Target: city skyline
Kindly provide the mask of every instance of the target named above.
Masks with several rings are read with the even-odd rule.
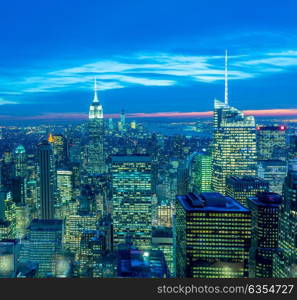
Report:
[[[287,278],[279,285],[261,283],[243,284],[241,293],[248,294],[290,294],[294,287],[286,280],[297,277],[297,115],[295,78],[297,74],[296,12],[297,4],[289,0],[282,7],[269,2],[252,0],[245,6],[234,1],[178,1],[134,0],[105,2],[97,0],[74,0],[61,3],[55,0],[41,4],[36,0],[18,1],[11,12],[11,4],[4,4],[5,16],[0,17],[0,32],[3,45],[0,49],[1,64],[0,69],[0,278],[247,278]],[[205,289],[212,288],[214,293],[239,292],[225,285],[222,290],[211,282]]]
[[[100,97],[108,117],[116,116],[123,107],[132,118],[147,117],[210,117],[214,98],[223,99],[224,69],[224,50],[229,50],[229,102],[249,114],[264,116],[297,116],[295,98],[297,94],[294,82],[297,66],[296,21],[292,19],[296,3],[287,0],[285,9],[274,4],[269,3],[270,13],[266,14],[266,0],[259,4],[252,1],[245,8],[229,0],[229,5],[223,5],[217,1],[212,1],[214,6],[189,1],[187,6],[181,7],[178,1],[146,4],[129,1],[125,6],[118,1],[105,4],[94,1],[76,1],[72,7],[53,1],[44,7],[30,0],[25,7],[21,4],[12,8],[10,4],[4,5],[7,11],[15,10],[8,20],[5,16],[0,22],[3,45],[0,51],[3,58],[0,73],[0,120],[53,119],[85,119],[92,94],[91,87],[93,78],[97,75]],[[15,34],[8,34],[13,27]],[[279,22],[273,21],[277,15]],[[40,23],[42,17],[45,22]],[[72,18],[73,13],[77,18]]]

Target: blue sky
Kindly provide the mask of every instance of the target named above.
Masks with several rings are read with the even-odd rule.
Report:
[[[0,17],[0,116],[24,116],[48,114],[86,113],[92,97],[92,79],[97,75],[101,99],[106,113],[118,113],[122,108],[131,113],[144,112],[148,113],[177,111],[184,112],[212,110],[213,98],[223,98],[224,49],[229,50],[229,92],[231,104],[243,109],[279,109],[296,108],[297,88],[296,84],[297,66],[297,23],[296,19],[297,1],[244,1],[156,0],[97,1],[93,0],[33,1],[12,0],[1,4]]]

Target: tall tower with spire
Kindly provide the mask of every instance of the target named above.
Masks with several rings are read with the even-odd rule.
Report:
[[[227,50],[225,53],[225,74],[224,78],[225,84],[224,102],[215,99],[214,108],[214,138],[212,158],[213,159],[212,172],[212,189],[217,192],[224,194],[226,193],[226,178],[232,175],[237,176],[248,175],[252,176],[256,175],[256,131],[255,120],[253,116],[246,116],[239,110],[233,107],[229,106],[228,91],[228,61]]]
[[[98,96],[97,87],[97,82],[95,77],[94,82],[94,97],[89,110],[88,133],[87,158],[87,163],[86,167],[88,172],[91,174],[101,174],[105,172],[106,168],[105,162],[104,147],[104,128],[103,109],[102,105]]]

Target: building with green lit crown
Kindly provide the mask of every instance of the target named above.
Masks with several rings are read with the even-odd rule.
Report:
[[[212,157],[206,153],[201,152],[203,153],[197,153],[194,158],[193,174],[192,175],[194,178],[194,188],[199,192],[210,192],[211,190],[212,168]]]
[[[113,231],[113,240],[115,248],[119,243],[123,243],[129,237],[135,246],[142,250],[150,249],[151,245],[152,229],[152,183],[151,160],[150,156],[114,156],[112,159],[112,199],[113,207],[112,211]]]
[[[273,273],[274,277],[279,278],[297,278],[297,203],[296,199],[297,193],[297,160],[293,160],[289,162],[289,168],[288,172],[283,188],[283,202],[280,210],[279,237],[278,252],[275,256],[273,268]]]
[[[239,278],[248,277],[248,263],[251,233],[251,216],[250,211],[235,200],[217,193],[202,193],[200,194],[190,193],[182,196],[177,196],[176,203],[175,229],[176,245],[176,277],[181,278],[185,277],[192,278]]]

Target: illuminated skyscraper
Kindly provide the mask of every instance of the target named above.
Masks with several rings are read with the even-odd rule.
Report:
[[[21,145],[19,145],[15,150],[14,156],[15,168],[15,176],[18,177],[26,177],[27,171],[26,159],[26,155],[25,148]]]
[[[258,192],[268,192],[269,190],[269,183],[266,181],[260,178],[252,176],[243,176],[239,177],[233,176],[231,176],[226,179],[226,195],[232,198],[233,198],[239,202],[244,206],[247,207],[247,198],[249,197],[256,196]]]
[[[48,142],[52,144],[54,157],[55,157],[55,161],[56,165],[58,168],[62,167],[66,163],[68,156],[68,144],[66,139],[63,135],[59,134],[52,135],[50,134],[48,141]]]
[[[214,139],[213,146],[212,187],[214,191],[224,194],[226,193],[226,178],[232,175],[236,176],[249,175],[253,176],[256,175],[256,131],[255,120],[253,116],[244,116],[244,114],[236,108],[229,106],[228,100],[227,78],[225,84],[225,103],[215,99],[214,108]],[[227,69],[226,71],[226,79],[227,77]]]
[[[18,261],[17,261],[19,253],[20,247],[20,246],[17,240],[11,239],[8,239],[0,241],[0,278],[15,278],[17,274],[18,265]]]
[[[274,125],[272,126],[257,126],[257,144],[258,160],[285,160],[287,156],[286,149],[286,126],[282,125]]]
[[[282,194],[283,185],[286,175],[287,177],[288,165],[286,161],[278,160],[261,160],[263,161],[258,161],[257,168],[257,176],[263,179],[269,183],[269,191],[274,193],[281,194]]]
[[[97,226],[98,219],[95,213],[81,211],[79,210],[76,214],[67,216],[66,221],[65,227],[66,229],[64,242],[66,248],[76,255],[77,258],[79,252],[81,239],[83,234],[83,232],[91,230],[96,230]]]
[[[194,158],[194,163],[192,175],[194,180],[194,188],[199,192],[210,192],[211,190],[212,168],[212,156],[207,154],[203,152],[201,153],[197,153]]]
[[[205,193],[199,194],[190,193],[183,196],[177,196],[175,225],[176,233],[176,274],[178,278],[184,277],[197,278],[237,278],[248,277],[248,261],[251,233],[251,218],[250,211],[235,200],[217,193]]]
[[[61,253],[62,245],[63,229],[63,225],[61,220],[44,220],[34,219],[31,223],[29,229],[29,243],[25,246],[28,247],[27,256],[27,260],[38,263],[38,277],[46,277],[51,276],[55,277],[56,273],[56,262],[57,256]]]
[[[72,198],[72,192],[73,194],[72,185],[72,171],[68,170],[57,170],[57,184],[59,204],[61,204],[68,203]]]
[[[126,110],[122,109],[120,117],[121,127],[122,127],[122,131],[125,131],[126,129],[126,118],[125,111]]]
[[[134,245],[143,250],[149,249],[151,245],[152,225],[152,188],[151,159],[147,156],[114,156],[112,159],[112,195],[113,209],[112,213],[113,227],[114,247],[120,243],[125,242],[126,238],[130,237]]]
[[[87,149],[87,171],[91,174],[104,173],[106,170],[104,150],[104,128],[103,109],[102,105],[99,100],[97,93],[96,79],[95,78],[94,91],[94,98],[92,104],[90,105],[89,116],[88,130],[89,138]]]
[[[252,278],[273,278],[273,258],[277,251],[278,246],[279,230],[278,226],[279,222],[279,214],[282,198],[280,195],[273,193],[260,193],[256,196],[248,198],[248,206],[251,211],[252,219],[252,235],[249,264],[250,266],[250,272],[249,276]]]
[[[296,199],[297,191],[297,160],[293,160],[289,162],[289,168],[287,176],[284,183],[283,192],[283,202],[281,206],[279,220],[280,220],[279,229],[279,244],[278,246],[279,250],[275,258],[273,267],[273,271],[274,277],[281,278],[297,278],[297,209],[297,203]]]
[[[56,178],[54,162],[52,147],[47,141],[43,141],[38,147],[39,176],[39,195],[40,199],[41,219],[46,220],[54,219],[55,190],[56,186]]]
[[[289,137],[289,154],[288,152],[289,159],[296,159],[297,157],[297,135],[293,135]]]

